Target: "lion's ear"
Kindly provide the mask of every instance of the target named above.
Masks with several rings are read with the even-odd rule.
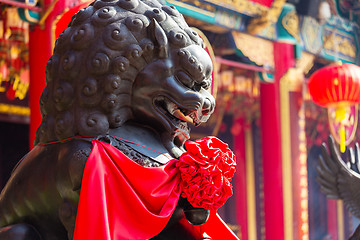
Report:
[[[166,35],[164,31],[161,27],[156,20],[157,19],[152,19],[150,26],[149,26],[153,40],[157,44],[159,51],[159,57],[163,59],[168,57],[168,40]]]

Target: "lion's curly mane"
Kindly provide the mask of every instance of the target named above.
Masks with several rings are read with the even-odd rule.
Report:
[[[46,80],[47,86],[44,90],[40,101],[42,122],[37,132],[35,143],[42,143],[65,139],[77,135],[85,136],[103,134],[108,132],[110,128],[117,128],[128,120],[133,118],[131,107],[131,98],[133,83],[138,73],[148,64],[158,58],[162,51],[154,36],[153,25],[157,24],[166,33],[169,49],[179,49],[193,44],[202,45],[201,39],[186,23],[180,13],[173,6],[164,6],[155,1],[137,0],[97,0],[88,7],[78,12],[71,21],[68,27],[58,38],[54,49],[54,53],[47,63],[46,72]]]

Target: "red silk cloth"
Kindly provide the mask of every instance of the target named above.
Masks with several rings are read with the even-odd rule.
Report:
[[[216,212],[215,210],[211,210],[209,218],[206,223],[202,225],[194,226],[202,235],[202,239],[221,240],[239,240],[239,239],[235,234],[221,218]]]
[[[143,167],[134,162],[114,147],[109,144],[101,142],[97,140],[93,140],[93,149],[87,161],[84,172],[83,177],[74,235],[74,240],[123,240],[121,239],[141,240],[148,239],[160,233],[167,223],[173,212],[177,204],[180,194],[180,189],[179,185],[180,177],[176,168],[172,165],[164,165],[160,167],[152,168]]]
[[[120,151],[111,145],[97,140],[92,140],[93,148],[87,161],[83,175],[80,197],[73,240],[123,240],[127,239],[134,240],[143,240],[152,238],[161,232],[168,222],[176,206],[181,193],[180,173],[174,160],[160,167],[147,168],[139,165],[130,159]],[[205,238],[216,240],[224,239],[225,235],[227,240],[238,239],[215,212],[211,211],[210,217],[206,224],[199,226],[192,226]]]

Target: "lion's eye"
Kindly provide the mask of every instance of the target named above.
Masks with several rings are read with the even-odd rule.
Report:
[[[195,84],[192,89],[196,91],[200,91],[202,86],[200,85],[202,84]]]
[[[182,84],[191,89],[194,87],[194,83],[193,79],[190,78],[185,72],[181,71],[179,71],[176,75],[176,77]]]

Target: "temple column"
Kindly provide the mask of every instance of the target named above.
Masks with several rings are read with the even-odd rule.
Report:
[[[32,147],[33,149],[36,131],[42,120],[40,112],[40,99],[42,92],[46,85],[45,82],[45,76],[46,64],[52,53],[52,47],[55,40],[54,37],[54,29],[53,24],[59,14],[64,11],[67,1],[44,0],[43,13],[44,20],[38,24],[31,27],[29,34],[29,58],[30,76],[29,95],[30,117],[30,150]]]
[[[240,227],[241,239],[249,239],[248,232],[248,212],[247,191],[249,183],[247,181],[247,166],[246,145],[245,132],[246,134],[245,125],[245,120],[242,118],[234,118],[233,124],[239,124],[241,127],[236,135],[234,135],[233,141],[234,149],[233,149],[237,159],[236,173],[234,177],[235,185],[234,192],[234,196],[236,200],[236,214],[238,223]]]
[[[264,190],[264,207],[265,233],[266,239],[275,239],[280,240],[284,239],[284,221],[283,188],[282,163],[281,134],[280,97],[280,80],[287,70],[295,65],[294,52],[294,45],[280,42],[274,42],[274,60],[275,64],[274,83],[261,83],[260,88],[261,132],[262,130],[263,174]]]

